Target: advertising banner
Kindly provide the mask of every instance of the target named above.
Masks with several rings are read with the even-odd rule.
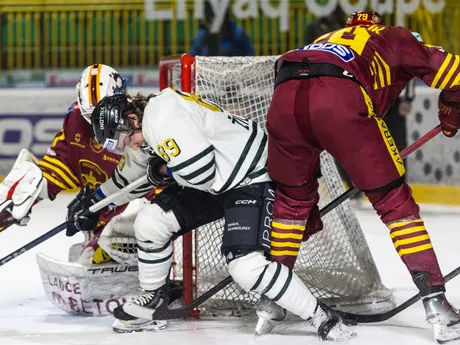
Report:
[[[21,149],[26,148],[40,158],[45,154],[55,135],[62,127],[63,121],[67,110],[72,103],[76,101],[76,92],[75,88],[61,88],[57,89],[49,88],[31,89],[2,89],[0,96],[0,146],[0,177],[6,176],[14,163]],[[158,91],[158,89],[147,88],[143,89],[135,88],[130,88],[129,92],[133,94],[141,92],[145,95]]]
[[[66,111],[76,98],[75,88],[43,88],[41,89],[3,89],[0,95],[0,165],[0,177],[5,176],[10,170],[17,156],[22,148],[27,148],[39,158],[45,154],[55,135],[61,128]],[[460,185],[460,134],[452,138],[446,138],[442,134],[437,137],[412,154],[407,160],[407,178],[410,183],[442,185]],[[440,91],[419,85],[416,89],[416,97],[413,103],[412,112],[407,118],[408,143],[410,144],[439,123],[437,113],[437,98]],[[156,88],[129,88],[130,94],[135,94],[140,91],[145,95],[158,91]]]

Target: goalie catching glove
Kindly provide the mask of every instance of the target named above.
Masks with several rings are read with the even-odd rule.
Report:
[[[147,170],[147,175],[148,181],[156,187],[163,187],[168,186],[175,183],[175,181],[172,176],[172,175],[168,170],[166,163],[162,158],[155,154],[149,159]]]
[[[440,121],[443,134],[448,137],[453,137],[457,132],[460,127],[460,103],[455,102],[451,102],[446,100],[444,92],[441,92],[439,96],[438,106],[439,108],[438,116]]]
[[[48,197],[47,190],[47,181],[43,177],[42,170],[37,166],[38,160],[32,153],[25,149],[23,149],[16,160],[11,171],[0,185],[0,231],[13,224],[26,225],[29,220],[29,216],[32,206],[38,201]]]
[[[93,213],[89,212],[89,208],[98,202],[105,198],[105,197],[99,189],[95,191],[91,190],[88,186],[85,186],[68,205],[67,220],[67,226],[66,235],[70,237],[80,231],[91,231],[95,229],[98,223],[100,215],[103,209]]]

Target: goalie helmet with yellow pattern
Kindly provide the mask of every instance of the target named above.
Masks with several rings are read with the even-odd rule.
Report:
[[[91,123],[91,115],[93,110],[101,99],[112,94],[126,94],[126,82],[114,68],[103,64],[94,64],[89,66],[84,70],[76,87],[77,91],[77,101],[81,114],[88,123]]]

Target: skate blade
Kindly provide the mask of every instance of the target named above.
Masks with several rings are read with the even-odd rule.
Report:
[[[255,330],[255,336],[259,336],[270,333],[276,325],[277,321],[265,319],[266,318],[259,317]]]
[[[140,322],[140,320],[129,321],[125,321],[116,319],[112,326],[114,332],[119,333],[131,333],[135,332],[154,331],[163,330],[167,328],[167,321],[161,320],[155,320],[143,322]]]
[[[347,328],[346,327],[345,325],[341,324],[340,326],[336,327],[333,328],[328,334],[325,340],[337,342],[341,342],[346,341],[353,338],[357,336],[357,333]]]
[[[434,326],[435,338],[439,345],[440,344],[444,344],[458,340],[460,340],[460,329],[458,328],[449,328],[448,326],[440,325],[436,325]]]

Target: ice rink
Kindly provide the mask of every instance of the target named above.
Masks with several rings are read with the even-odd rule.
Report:
[[[253,320],[215,321],[175,321],[165,331],[130,334],[114,334],[111,329],[112,317],[77,317],[66,314],[49,303],[45,296],[35,258],[37,252],[43,252],[52,257],[65,260],[70,245],[81,240],[81,234],[69,239],[62,233],[0,268],[0,345],[32,345],[36,344],[57,345],[102,345],[106,344],[141,345],[215,345],[227,344],[236,345],[249,344],[278,345],[282,344],[297,345],[320,344],[312,328],[305,322],[285,322],[276,327],[273,334],[256,338],[253,333],[255,324]],[[364,207],[356,212],[385,285],[394,291],[398,304],[415,294],[416,290],[408,273],[394,250],[386,228],[370,208]],[[380,344],[413,345],[435,344],[431,328],[424,322],[424,311],[420,302],[388,321],[378,324],[353,327],[359,335],[348,343],[358,345],[376,345]],[[445,275],[460,264],[460,209],[441,207],[426,207],[422,206],[422,214]],[[65,218],[66,207],[72,196],[64,193],[53,202],[42,202],[34,208],[31,221],[27,227],[13,227],[0,234],[0,258],[61,223]],[[460,308],[460,277],[447,284],[449,301]]]

